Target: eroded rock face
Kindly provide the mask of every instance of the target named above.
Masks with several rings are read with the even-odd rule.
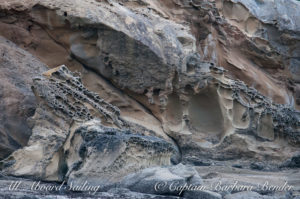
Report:
[[[295,94],[295,100],[291,98],[291,93],[267,74],[276,75],[275,69],[286,68],[298,54],[294,47],[297,43],[297,13],[275,18],[271,11],[263,15],[258,9],[258,4],[247,1],[201,1],[197,2],[173,1],[135,3],[131,1],[122,2],[108,1],[97,2],[91,1],[81,2],[82,10],[75,9],[77,5],[64,1],[44,2],[20,2],[21,6],[17,6],[22,10],[30,9],[24,18],[35,22],[34,29],[45,28],[54,40],[66,49],[75,62],[70,64],[76,69],[80,63],[108,79],[117,87],[123,90],[147,108],[159,121],[154,123],[162,126],[155,134],[168,140],[166,134],[172,136],[181,148],[183,159],[195,160],[193,153],[206,157],[233,159],[239,159],[241,151],[245,156],[262,160],[271,157],[281,160],[291,156],[291,151],[297,151],[299,128],[299,113],[288,106],[275,104],[268,97],[277,102],[286,103],[297,108],[293,102],[297,101],[297,80],[290,75],[298,74],[293,72],[284,77],[284,81],[291,77],[289,87]],[[108,123],[123,128],[123,120],[115,117],[120,114],[102,101],[98,108],[96,99],[88,96],[87,102],[100,114],[92,115],[85,105],[80,105],[80,112],[76,107],[60,103],[66,96],[62,93],[55,97],[62,98],[49,106],[55,109],[71,109],[69,117],[90,119],[93,117],[108,118]],[[277,4],[278,12],[287,13],[300,4],[294,1],[293,6],[281,7],[282,2],[261,2],[262,6]],[[16,9],[14,4],[7,4],[2,8],[7,11],[2,18],[3,24],[9,24],[10,9]],[[58,87],[41,87],[42,90],[69,92],[59,84]],[[261,91],[263,95],[240,81],[236,81],[226,76],[233,76],[241,79]],[[15,28],[20,26],[22,14],[15,14],[17,19],[12,22]],[[274,38],[277,34],[294,42],[283,43]],[[282,147],[281,140],[291,147],[277,153],[278,148]],[[45,59],[42,54],[33,50],[30,46],[26,45],[29,51]],[[222,157],[221,151],[228,151],[229,156]],[[284,17],[290,22],[284,26],[282,22]],[[53,60],[43,59],[50,65],[54,64]],[[37,35],[33,30],[28,35]],[[229,70],[226,73],[219,65]],[[277,27],[272,19],[279,22]],[[177,8],[177,13],[169,8]],[[293,49],[293,57],[288,49]],[[62,32],[64,36],[59,36],[58,32]],[[259,32],[264,27],[265,33]],[[86,96],[75,96],[84,99]],[[239,149],[232,153],[233,148]],[[103,110],[102,105],[109,111]],[[266,147],[265,142],[271,144]],[[39,42],[32,40],[33,44]],[[92,88],[96,87],[89,83]]]
[[[248,58],[241,58],[245,60],[250,58],[251,56],[255,65],[261,68],[275,78],[280,79],[285,86],[289,79],[299,83],[299,73],[298,69],[299,57],[299,13],[294,9],[298,9],[300,5],[298,1],[288,0],[290,1],[250,1],[246,0],[236,1],[221,1],[216,1],[220,13],[230,25],[237,27],[247,38],[249,44],[247,44],[248,48],[241,48],[242,51]],[[286,102],[293,106],[298,107],[295,101],[296,96],[294,91],[294,99],[290,97]],[[227,59],[230,64],[237,66],[238,62],[233,60],[233,59]],[[245,62],[240,62],[248,68],[249,62],[243,61]],[[273,83],[269,81],[268,86],[271,89]]]
[[[236,168],[251,169],[256,171],[285,169],[299,166],[300,123],[299,102],[299,13],[300,3],[292,0],[267,1],[229,0],[202,1],[168,0],[155,1],[115,0],[102,1],[86,0],[67,1],[51,0],[40,1],[26,0],[1,3],[0,34],[37,57],[51,68],[65,63],[73,71],[81,71],[82,78],[64,66],[52,69],[39,78],[21,81],[17,87],[29,95],[34,102],[33,95],[28,89],[31,83],[39,105],[30,121],[33,130],[28,145],[14,153],[1,164],[5,172],[12,175],[25,176],[51,181],[92,179],[94,184],[110,185],[118,182],[129,173],[142,171],[129,176],[123,186],[136,191],[154,193],[153,189],[146,189],[147,183],[152,186],[156,181],[150,178],[161,179],[163,172],[170,174],[170,182],[178,180],[183,183],[188,180],[177,173],[172,176],[169,168],[141,169],[169,164],[181,162],[198,166],[219,165],[232,165]],[[253,192],[227,196],[228,197],[265,197]],[[202,192],[201,197],[221,198],[220,193]],[[194,198],[197,193],[189,192],[183,196]],[[5,148],[12,148],[11,144],[6,139]],[[24,70],[22,75],[26,75],[32,71]],[[21,117],[23,125],[28,116]],[[159,194],[178,194],[163,191]],[[10,78],[11,70],[8,75],[5,80]]]
[[[193,159],[193,156],[200,158],[211,158],[219,160],[231,159],[256,158],[266,161],[266,158],[272,156],[274,161],[276,159],[286,158],[291,153],[290,149],[297,151],[297,146],[299,146],[299,113],[287,106],[276,104],[267,98],[263,96],[256,90],[247,86],[243,82],[233,80],[227,77],[222,69],[208,63],[199,61],[187,63],[187,68],[193,66],[192,72],[188,71],[183,71],[177,74],[177,79],[174,83],[174,88],[172,93],[166,96],[160,96],[165,98],[164,107],[161,103],[162,115],[162,119],[165,131],[178,141],[182,154],[183,159]],[[282,150],[279,152],[274,153],[280,140],[291,146],[287,151]],[[180,107],[174,111],[173,106]],[[266,150],[261,151],[262,147]],[[268,146],[264,147],[267,142]]]
[[[68,184],[88,181],[91,185],[108,187],[115,183],[119,182],[122,178],[130,173],[136,172],[142,169],[159,165],[170,165],[171,155],[175,150],[172,144],[153,136],[145,136],[134,134],[128,130],[118,130],[114,128],[103,127],[100,122],[94,121],[90,121],[76,129],[72,138],[70,138],[70,147],[67,151],[66,161],[69,169],[67,173]]]
[[[34,94],[31,89],[32,78],[47,70],[47,67],[36,58],[29,53],[21,49],[11,42],[0,36],[0,49],[1,53],[0,60],[0,113],[0,133],[1,137],[0,152],[0,160],[6,157],[15,150],[26,145],[30,135],[31,135],[31,126],[27,123],[27,118],[33,116],[36,106],[36,100]]]
[[[38,179],[50,181],[61,181],[67,178],[71,181],[74,180],[80,180],[93,178],[95,183],[107,184],[115,182],[127,174],[148,167],[160,165],[169,165],[171,156],[175,153],[175,145],[155,136],[155,132],[122,119],[118,108],[106,102],[95,93],[89,91],[82,84],[80,78],[75,76],[76,74],[69,71],[65,66],[61,66],[43,73],[43,78],[42,76],[34,78],[34,83],[33,90],[39,101],[39,106],[31,120],[33,126],[33,131],[27,146],[22,149],[16,151],[8,158],[1,163],[5,173],[16,176],[26,176]],[[102,118],[102,122],[91,122],[94,117]]]

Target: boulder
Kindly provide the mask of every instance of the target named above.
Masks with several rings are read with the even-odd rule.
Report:
[[[218,193],[206,190],[198,190],[200,191],[196,190],[198,191],[188,191],[184,193],[184,197],[188,199],[222,199],[222,195]]]
[[[274,196],[260,195],[259,193],[250,191],[246,191],[244,192],[239,192],[234,194],[230,194],[225,196],[224,199],[268,199],[277,198],[276,196]],[[282,198],[283,197],[279,197],[278,198]],[[284,196],[283,198],[285,198]]]
[[[66,175],[68,179],[68,184],[88,181],[92,185],[101,185],[102,190],[118,182],[124,177],[130,173],[138,172],[140,169],[161,165],[170,165],[171,156],[175,149],[171,144],[162,139],[152,136],[144,136],[132,133],[130,130],[120,130],[113,128],[109,128],[104,126],[99,122],[93,120],[81,125],[78,129],[76,129],[70,141],[70,148],[65,152],[68,154],[65,159],[69,169]],[[144,193],[151,193],[133,189],[131,190]]]
[[[175,166],[163,167],[158,167],[148,168],[135,173],[129,175],[124,178],[121,182],[119,186],[127,188],[133,191],[152,194],[167,195],[178,195],[176,196],[182,195],[185,193],[189,186],[199,186],[202,184],[202,180],[197,172],[194,168],[190,166],[186,166],[182,164],[179,164]]]

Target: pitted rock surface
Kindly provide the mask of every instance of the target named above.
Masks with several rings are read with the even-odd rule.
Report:
[[[122,119],[118,108],[106,102],[95,93],[88,91],[82,84],[79,77],[77,77],[64,66],[61,66],[43,73],[43,76],[34,78],[34,85],[32,88],[39,102],[39,106],[36,110],[35,114],[30,120],[33,126],[33,132],[26,147],[16,151],[6,159],[2,161],[1,166],[5,173],[16,176],[27,176],[36,179],[51,181],[61,181],[73,175],[73,169],[78,168],[74,172],[82,172],[83,178],[96,177],[106,183],[111,178],[119,179],[125,174],[136,171],[140,169],[158,165],[169,165],[171,157],[176,151],[176,146],[163,139],[153,136],[156,133],[145,128]],[[80,164],[77,162],[91,162],[87,165],[83,164],[82,167],[87,169],[77,171]],[[80,126],[85,124],[85,121],[87,126],[91,126],[92,130]],[[99,122],[93,122],[93,117],[97,117]],[[94,168],[88,167],[91,163],[97,166]],[[102,125],[110,126],[114,126],[119,128],[109,128]],[[102,166],[98,165],[97,161],[102,162]],[[91,152],[95,149],[94,156]],[[107,161],[102,161],[108,157]],[[148,133],[152,136],[146,136]],[[96,157],[89,159],[92,156]],[[82,160],[78,159],[80,156]],[[127,171],[125,168],[127,164]],[[93,174],[91,177],[89,173]]]
[[[158,165],[170,165],[170,159],[172,154],[175,150],[171,144],[159,138],[151,136],[145,136],[134,134],[128,130],[126,131],[121,131],[114,128],[103,127],[98,121],[90,121],[76,129],[70,143],[70,148],[67,152],[69,156],[67,155],[66,160],[69,169],[67,173],[68,183],[81,182],[87,181],[95,186],[99,185],[103,188],[111,186],[115,183],[119,182],[127,174],[136,172],[144,168],[152,167]]]
[[[299,172],[300,116],[300,75],[299,71],[300,55],[299,17],[300,3],[295,0],[170,0],[72,0],[13,0],[0,2],[0,35],[6,37],[0,45],[3,50],[0,86],[0,108],[3,113],[0,117],[0,134],[3,135],[0,158],[13,154],[1,162],[1,167],[6,174],[50,181],[60,181],[92,178],[94,182],[107,186],[103,197],[119,197],[121,192],[126,196],[141,197],[121,187],[109,189],[120,182],[124,176],[134,176],[127,187],[136,191],[152,193],[144,197],[154,197],[152,188],[147,189],[147,182],[152,185],[165,173],[173,173],[168,169],[179,163],[193,165],[205,183],[213,183],[222,179],[227,186],[235,179],[247,184],[265,183],[261,179],[268,179],[274,184],[288,182],[294,186],[293,191],[287,193],[261,192],[256,189],[251,192],[185,192],[179,197],[226,198],[242,197],[273,198],[293,198],[300,194]],[[184,182],[190,181],[177,176],[169,180]],[[41,75],[47,65],[51,70]],[[167,190],[158,194],[175,194]],[[23,149],[15,150],[27,144]]]

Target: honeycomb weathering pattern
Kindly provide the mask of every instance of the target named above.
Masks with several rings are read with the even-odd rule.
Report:
[[[109,121],[121,128],[123,125],[119,118],[120,114],[120,110],[116,107],[106,102],[102,99],[97,94],[90,91],[85,88],[82,84],[80,78],[76,76],[64,66],[61,66],[48,71],[43,74],[45,78],[38,78],[34,79],[33,89],[39,97],[42,97],[51,108],[75,120],[85,121],[93,119],[93,117],[88,107],[86,106],[90,105],[104,117],[105,121]]]
[[[120,117],[120,110],[116,107],[106,102],[95,93],[89,91],[83,86],[79,77],[74,73],[68,70],[66,66],[63,65],[45,72],[42,76],[34,78],[32,88],[39,102],[39,106],[36,110],[35,114],[30,120],[33,126],[33,132],[26,147],[16,151],[6,159],[1,162],[1,166],[6,174],[18,176],[28,176],[43,180],[54,181],[61,181],[74,172],[92,173],[93,172],[107,175],[107,181],[110,177],[119,178],[127,174],[126,171],[131,172],[153,165],[169,165],[171,157],[176,150],[174,145],[168,141],[155,136],[155,132],[139,125],[125,120]],[[74,169],[81,162],[97,161],[102,165],[95,164],[95,168],[82,164],[83,170]],[[99,171],[112,166],[112,170],[108,170],[103,173]],[[137,164],[133,166],[127,159],[134,160]],[[119,171],[113,174],[116,168],[119,167]],[[87,157],[81,153],[90,153]],[[101,179],[98,175],[97,179]],[[86,170],[86,167],[91,169]],[[88,157],[94,157],[90,159]]]

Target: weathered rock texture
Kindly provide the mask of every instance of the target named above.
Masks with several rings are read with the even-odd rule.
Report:
[[[0,176],[0,197],[7,199],[26,199],[24,198],[37,199],[47,198],[51,199],[53,198],[68,199],[72,198],[77,199],[113,199],[117,198],[132,199],[179,199],[179,197],[173,196],[166,196],[149,194],[145,194],[136,192],[132,192],[127,189],[112,189],[107,192],[98,192],[94,193],[84,192],[74,192],[70,191],[68,186],[66,185],[61,186],[61,184],[49,183],[42,182],[39,184],[41,188],[42,187],[50,186],[55,187],[53,186],[61,187],[60,191],[51,190],[47,191],[39,189],[35,190],[31,190],[30,187],[38,182],[27,179],[21,178],[16,178],[4,176]],[[20,181],[22,180],[18,190],[12,191],[8,188],[12,183],[16,183]]]
[[[166,104],[166,108],[163,112],[164,130],[177,140],[181,150],[183,158],[191,157],[219,159],[217,160],[248,158],[255,158],[266,161],[271,157],[272,161],[279,159],[283,160],[299,147],[299,113],[287,106],[275,104],[267,98],[266,98],[253,88],[250,88],[242,82],[229,79],[224,75],[221,69],[202,62],[196,62],[195,67],[195,74],[186,72],[178,73],[178,79],[172,94],[168,98]],[[282,148],[287,144],[291,145],[287,151],[283,150],[277,151]],[[170,108],[175,105],[179,107],[176,111]],[[201,72],[201,70],[210,72]],[[190,65],[188,61],[187,66]]]
[[[41,180],[56,181],[62,181],[67,178],[70,180],[81,179],[95,180],[94,184],[114,182],[127,174],[147,167],[159,165],[169,165],[171,156],[175,151],[175,147],[170,143],[160,138],[153,136],[156,133],[140,126],[126,121],[119,117],[120,113],[117,107],[105,102],[96,94],[87,90],[82,84],[80,78],[63,66],[45,72],[43,77],[35,77],[34,82],[33,90],[39,101],[39,105],[35,112],[34,116],[30,119],[33,126],[32,134],[26,147],[16,151],[8,158],[2,162],[2,167],[6,173],[16,176],[26,176]],[[102,122],[91,122],[82,126],[81,124],[87,121],[91,121],[94,117],[102,118]],[[104,127],[103,125],[110,126],[114,126],[122,129]],[[132,133],[138,133],[141,135],[135,135]],[[147,134],[152,134],[152,136],[145,136]]]
[[[300,3],[293,0],[153,0],[121,0],[84,0],[64,1],[58,0],[0,1],[0,35],[12,41],[53,69],[31,82],[31,70],[38,72],[39,63],[19,75],[30,78],[20,82],[20,88],[26,87],[28,95],[33,96],[28,87],[32,84],[34,93],[39,104],[33,117],[28,120],[27,135],[31,132],[28,126],[33,127],[32,134],[26,147],[13,153],[9,158],[1,162],[6,173],[18,176],[26,176],[51,181],[94,179],[92,183],[109,184],[118,182],[128,174],[149,167],[181,163],[190,164],[197,166],[220,165],[253,170],[282,170],[298,167],[300,139],[300,76],[299,72],[300,56],[300,30],[299,17]],[[3,153],[3,157],[27,141],[25,135],[23,140],[14,139],[13,145],[6,139],[3,148],[9,152]],[[252,192],[227,197],[256,196]],[[27,115],[21,114],[23,124],[34,111]],[[220,193],[202,193],[219,198]],[[15,130],[1,133],[11,137]],[[11,111],[5,110],[4,117],[10,116]],[[194,197],[194,193],[189,192],[185,196]],[[139,190],[153,192],[139,186]],[[21,101],[20,106],[26,105],[26,101]],[[36,109],[33,103],[29,110]],[[21,115],[13,112],[13,117]]]
[[[91,121],[77,129],[70,141],[70,147],[67,152],[68,153],[66,160],[69,169],[67,175],[69,183],[89,181],[90,184],[96,185],[108,186],[119,181],[128,174],[136,172],[142,169],[159,165],[170,165],[170,160],[171,156],[174,151],[174,147],[169,143],[163,140],[153,136],[145,136],[134,134],[128,130],[120,130],[105,127],[95,121]]]
[[[0,150],[0,159],[4,158],[15,150],[27,144],[28,139],[31,134],[31,126],[27,123],[27,118],[33,115],[36,105],[36,99],[31,89],[32,78],[37,75],[38,75],[47,70],[46,66],[29,53],[21,49],[11,42],[2,37],[0,37],[0,96]]]
[[[167,195],[183,195],[183,192],[186,192],[186,190],[170,189],[171,186],[175,187],[186,186],[189,184],[200,185],[202,184],[202,180],[196,170],[192,167],[187,167],[181,164],[175,166],[163,167],[165,168],[158,167],[148,168],[136,173],[128,175],[121,181],[119,186],[127,188],[133,191],[152,194]]]
[[[294,85],[299,85],[299,30],[299,20],[300,16],[296,10],[299,8],[299,2],[295,1],[246,1],[248,0],[234,1],[217,1],[217,6],[220,11],[220,13],[230,25],[237,27],[247,38],[247,48],[242,48],[242,53],[247,56],[245,60],[249,60],[242,69],[248,69],[249,63],[251,60],[253,61],[249,64],[262,69],[267,74],[281,81],[276,84],[280,83],[289,87],[289,83]],[[286,103],[288,103],[292,106],[298,107],[299,103],[296,102],[298,98],[295,89],[291,90],[295,93],[294,98],[287,99]],[[236,68],[239,63],[230,59],[226,60]],[[267,89],[272,89],[272,83],[267,83]],[[273,78],[272,82],[276,82]]]

